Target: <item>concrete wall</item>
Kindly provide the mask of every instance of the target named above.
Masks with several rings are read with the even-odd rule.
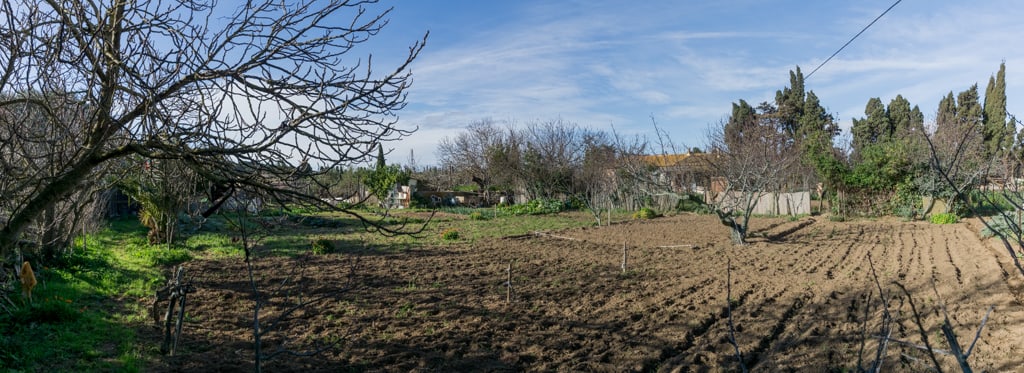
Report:
[[[810,214],[810,192],[806,192],[783,193],[766,193],[760,196],[753,209],[753,214],[764,215],[791,215]],[[727,194],[723,193],[718,195],[718,203],[725,209],[742,210],[743,198],[742,192],[731,192]]]

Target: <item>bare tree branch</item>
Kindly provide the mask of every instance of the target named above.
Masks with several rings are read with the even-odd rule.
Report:
[[[239,7],[207,0],[120,2],[52,0],[41,2],[21,0],[4,3],[0,24],[0,149],[0,250],[9,251],[28,226],[49,207],[79,190],[89,178],[99,179],[105,167],[139,167],[119,161],[128,156],[180,160],[212,183],[267,193],[271,199],[330,208],[328,192],[303,189],[304,180],[293,176],[301,159],[309,166],[307,177],[341,166],[358,164],[373,157],[372,151],[381,143],[405,138],[413,130],[398,125],[397,112],[405,106],[406,91],[412,82],[410,66],[424,46],[426,37],[410,46],[404,59],[382,73],[376,71],[373,57],[351,59],[358,47],[385,28],[390,9],[377,10],[376,1],[308,1],[281,3],[270,0],[250,1]],[[31,160],[40,158],[53,172],[43,173]]]

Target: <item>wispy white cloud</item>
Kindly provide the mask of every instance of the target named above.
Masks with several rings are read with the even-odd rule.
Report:
[[[727,117],[731,103],[741,98],[754,103],[773,99],[775,91],[788,84],[788,71],[799,64],[806,74],[892,2],[881,0],[848,4],[811,5],[797,1],[682,4],[674,2],[645,2],[627,7],[620,2],[595,1],[580,2],[516,2],[493,27],[474,22],[472,28],[447,27],[459,34],[433,33],[434,40],[414,65],[415,82],[402,121],[421,129],[400,147],[416,147],[428,162],[436,141],[475,120],[487,117],[516,119],[521,122],[558,117],[593,126],[613,125],[622,132],[650,130],[650,115],[664,120],[675,138],[698,144],[706,127]],[[870,96],[889,100],[901,93],[927,114],[933,112],[939,97],[947,92],[962,90],[977,81],[983,85],[1002,59],[1008,61],[1009,110],[1024,110],[1014,92],[1024,91],[1024,50],[1015,47],[1024,37],[1024,28],[1017,27],[1024,9],[1007,0],[964,5],[941,2],[903,2],[808,80],[807,84],[844,123],[863,114],[863,107]]]

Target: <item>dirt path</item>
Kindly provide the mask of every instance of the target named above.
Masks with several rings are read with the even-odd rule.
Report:
[[[872,263],[896,321],[891,338],[922,345],[909,300],[892,282],[897,281],[909,290],[930,341],[936,348],[949,349],[938,332],[942,319],[938,306],[944,302],[962,345],[967,345],[989,306],[996,307],[969,361],[976,370],[1011,371],[1024,364],[1021,283],[1005,250],[994,240],[980,241],[973,222],[946,226],[892,221],[839,223],[809,219],[798,221],[756,219],[752,245],[739,248],[728,243],[728,232],[711,216],[685,215],[640,222],[497,240],[476,245],[416,249],[409,252],[266,259],[260,262],[266,288],[281,289],[264,315],[272,318],[281,308],[304,297],[323,295],[352,283],[352,290],[332,296],[315,311],[301,311],[267,335],[268,347],[311,345],[311,340],[339,340],[338,347],[312,359],[282,355],[267,363],[269,371],[407,371],[731,371],[739,368],[727,335],[726,263],[731,260],[733,321],[746,365],[756,371],[824,371],[855,367],[859,357],[873,361],[882,316],[878,292],[870,274]],[[241,263],[238,259],[191,263],[205,274],[193,299],[182,356],[168,360],[159,370],[251,371],[251,297],[246,290]],[[921,350],[892,342],[886,352],[886,371],[924,370],[930,360]],[[282,284],[282,268],[306,268],[301,281]],[[506,269],[512,262],[513,303],[506,304]],[[624,241],[629,248],[627,273],[620,269]],[[955,367],[954,358],[939,355],[945,370]]]

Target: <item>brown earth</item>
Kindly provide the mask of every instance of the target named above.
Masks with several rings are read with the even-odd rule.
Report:
[[[727,230],[710,216],[684,215],[603,227],[579,229],[465,245],[411,249],[400,253],[367,251],[334,255],[259,259],[257,274],[271,304],[261,309],[264,323],[281,315],[282,306],[324,295],[328,297],[315,307],[299,310],[264,335],[266,352],[285,346],[298,350],[337,340],[336,346],[315,357],[278,355],[264,364],[267,371],[738,371],[739,365],[729,338],[727,303],[727,262],[731,261],[731,299],[735,335],[746,366],[755,371],[841,371],[874,361],[884,312],[870,270],[872,263],[895,321],[884,359],[884,371],[925,371],[932,361],[924,351],[906,344],[924,345],[915,317],[915,308],[932,347],[949,350],[940,330],[943,303],[965,350],[990,306],[995,307],[968,361],[976,371],[1018,371],[1024,364],[1024,308],[1021,276],[999,241],[978,239],[978,221],[945,226],[890,220],[834,223],[819,217],[792,222],[781,219],[755,219],[753,227],[756,236],[748,247],[729,244]],[[252,371],[252,300],[240,259],[193,261],[189,270],[201,273],[198,292],[189,296],[189,316],[179,356],[163,359],[153,371]],[[952,356],[936,355],[944,370],[958,370]],[[506,270],[512,262],[512,302],[507,304]],[[623,243],[629,247],[626,273],[621,267]],[[901,283],[913,295],[909,299],[893,282]],[[289,271],[297,275],[290,282],[281,283]]]

